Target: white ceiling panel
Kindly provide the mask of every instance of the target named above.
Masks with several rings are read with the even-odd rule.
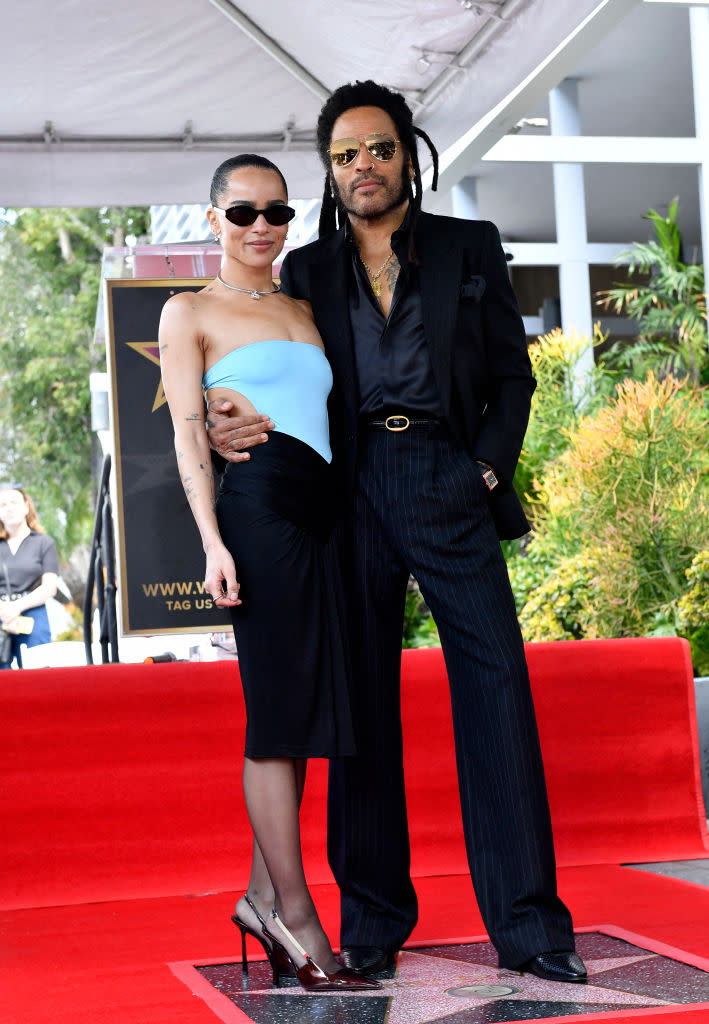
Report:
[[[321,96],[255,41],[219,8],[247,18],[293,61],[330,91],[349,79],[372,77],[408,93],[419,121],[443,150],[513,91],[592,12],[603,8],[623,11],[636,0],[483,0],[466,11],[458,0],[351,0],[334,4],[331,0],[241,0],[238,8],[224,0],[130,0],[109,4],[86,4],[85,0],[29,0],[3,6],[3,60],[0,69],[0,89],[5,100],[0,118],[0,205],[85,205],[203,202],[212,172],[219,160],[246,148],[270,154],[284,170],[294,199],[320,195],[322,175],[311,144]],[[421,75],[416,64],[425,49],[431,66]],[[445,70],[448,60],[462,64],[463,70]]]

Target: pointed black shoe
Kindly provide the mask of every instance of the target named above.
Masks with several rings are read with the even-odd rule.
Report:
[[[545,980],[566,983],[585,983],[587,979],[587,970],[582,960],[575,952],[567,951],[549,951],[537,955],[521,965],[517,970],[530,973]]]
[[[338,970],[329,973],[317,964],[283,923],[274,908],[270,915],[270,920],[278,926],[284,938],[305,961],[303,965],[297,966],[293,958],[295,954],[287,948],[281,940],[265,927],[263,932],[271,941],[274,950],[283,953],[291,962],[301,986],[311,991],[354,991],[380,989],[381,985],[375,980],[338,965]]]
[[[341,948],[340,959],[347,968],[355,973],[369,975],[377,973],[393,965],[395,960],[395,954],[382,948],[370,946],[345,946]]]

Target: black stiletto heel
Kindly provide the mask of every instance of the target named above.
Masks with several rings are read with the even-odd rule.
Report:
[[[248,964],[246,950],[246,934],[250,935],[261,944],[266,954],[273,976],[273,987],[280,987],[280,977],[290,975],[295,973],[287,953],[281,948],[274,946],[266,930],[266,923],[258,909],[246,892],[244,898],[249,907],[257,918],[262,929],[261,933],[254,930],[236,914],[231,915],[231,919],[241,933],[242,945],[242,974],[248,977]]]
[[[230,917],[241,933],[242,947],[242,973],[246,978],[248,975],[248,963],[246,949],[246,934],[250,935],[262,945],[272,971],[274,987],[280,987],[280,972],[278,960],[273,953],[272,947],[270,947],[265,936],[255,931],[238,917],[235,913]]]

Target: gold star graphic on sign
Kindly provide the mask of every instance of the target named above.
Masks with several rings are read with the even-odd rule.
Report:
[[[125,343],[130,347],[159,367],[160,367],[159,352],[159,346],[157,340],[150,342],[143,342]],[[160,377],[158,386],[151,412],[155,412],[159,408],[166,402],[163,385],[162,378]]]

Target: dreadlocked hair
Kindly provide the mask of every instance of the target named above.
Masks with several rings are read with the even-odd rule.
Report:
[[[433,166],[432,190],[436,191],[438,180],[438,153],[430,138],[424,131],[413,124],[413,115],[403,95],[371,80],[358,81],[340,87],[327,99],[319,114],[316,130],[317,149],[326,171],[326,176],[319,225],[319,237],[333,232],[343,223],[346,215],[345,210],[334,194],[334,183],[329,150],[332,139],[333,126],[339,117],[352,108],[370,106],[384,110],[395,124],[400,141],[405,153],[410,159],[414,174],[409,190],[408,257],[413,264],[418,262],[415,250],[415,231],[420,211],[423,191],[417,148],[417,137],[425,142],[431,154]]]

